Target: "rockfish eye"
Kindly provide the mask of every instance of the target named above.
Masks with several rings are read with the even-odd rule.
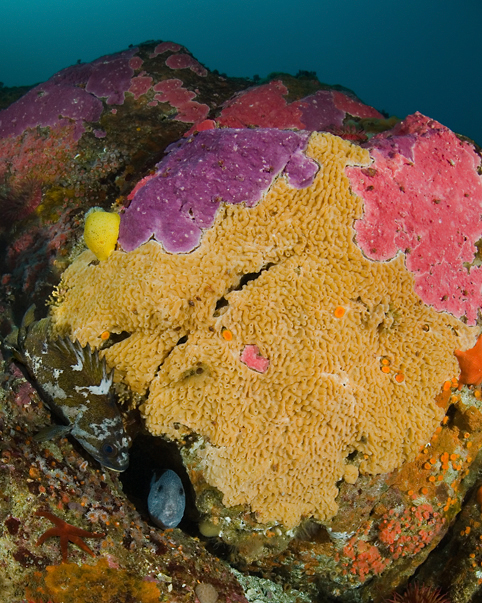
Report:
[[[116,455],[118,451],[116,446],[108,442],[104,443],[101,450],[102,454],[108,457],[112,457]]]

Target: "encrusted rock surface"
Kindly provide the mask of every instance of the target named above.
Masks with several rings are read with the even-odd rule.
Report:
[[[199,601],[198,594],[216,592],[221,603],[276,599],[275,581],[283,586],[287,600],[382,601],[414,576],[423,585],[439,587],[456,603],[475,601],[482,583],[480,460],[482,409],[480,386],[475,388],[478,354],[459,387],[455,350],[472,348],[479,333],[482,191],[479,148],[418,113],[400,123],[363,104],[349,90],[320,84],[313,74],[279,75],[262,82],[229,78],[208,71],[178,43],[150,43],[61,71],[0,112],[1,336],[5,337],[33,301],[43,310],[53,291],[57,329],[103,348],[108,362],[116,366],[119,399],[133,444],[131,464],[147,485],[150,479],[143,465],[159,467],[166,461],[181,473],[191,497],[182,529],[161,531],[149,522],[141,487],[131,475],[118,476],[103,470],[69,439],[38,444],[32,436],[51,419],[35,392],[4,351],[1,370],[0,548],[1,586],[9,601],[70,601],[81,586],[85,600],[114,602],[120,591],[139,601]],[[347,375],[333,389],[332,402],[350,399],[340,388],[356,384],[357,399],[391,401],[402,419],[389,424],[381,417],[367,427],[374,412],[344,411],[354,436],[336,458],[327,512],[309,498],[299,517],[267,514],[252,473],[223,491],[223,471],[237,475],[228,453],[222,463],[220,417],[213,413],[209,429],[197,405],[188,406],[184,415],[163,416],[154,404],[182,390],[206,393],[205,384],[222,369],[256,384],[293,365],[293,356],[308,365],[316,383],[319,357],[334,359],[321,344],[329,331],[340,345],[348,343],[357,316],[369,335],[357,359],[330,372]],[[132,215],[162,180],[167,146],[182,141],[168,157],[182,157],[183,150],[209,140],[215,145],[229,137],[229,128],[237,128],[243,141],[259,128],[271,140],[304,142],[269,164],[255,193],[240,185],[247,199],[230,198],[222,177],[208,217],[191,197],[176,210],[196,234],[188,246],[170,248],[153,218],[152,230],[157,240],[137,248],[138,239],[97,266],[94,256],[83,254],[83,215],[92,205]],[[137,341],[125,363],[116,361],[116,351],[128,345],[127,321],[118,313],[114,324],[105,303],[75,326],[71,315],[63,321],[60,310],[70,294],[60,279],[69,265],[97,276],[95,288],[83,298],[86,303],[111,285],[109,267],[131,253],[139,255],[139,265],[152,255],[179,268],[241,216],[249,225],[257,212],[263,219],[255,237],[230,250],[240,258],[203,291],[205,333],[197,334],[202,281],[188,277],[185,292],[157,290],[154,281],[141,281],[144,296],[168,300],[156,315],[136,314]],[[334,228],[321,227],[314,216],[300,238],[295,211],[289,220],[261,214],[278,198],[309,205],[314,186],[334,187],[323,220]],[[36,546],[37,540],[51,525],[37,510],[48,510],[74,526],[106,536],[85,541],[96,556],[92,558],[70,543],[68,563],[61,564],[58,537]],[[284,310],[306,295],[309,278],[322,258],[330,275],[315,322],[286,320]],[[380,298],[367,304],[360,287],[346,296],[335,275],[345,264],[375,267],[370,285]],[[255,401],[251,417],[265,425],[279,418],[304,422],[286,403],[291,393],[282,394],[273,416],[263,415],[274,386]],[[282,305],[263,293],[281,267],[293,267],[293,279],[285,284]],[[282,452],[268,469],[286,476],[293,491],[319,487],[275,464]],[[310,232],[321,232],[333,254],[309,256]],[[289,341],[296,326],[303,345],[284,355],[272,343]],[[230,178],[236,170],[231,142],[226,144],[216,160],[229,162]],[[290,373],[292,393],[310,398],[310,381],[301,383]],[[344,231],[346,247],[333,235],[353,201],[353,211]],[[398,306],[389,295],[391,278],[400,283]],[[229,570],[227,560],[244,573],[243,588]],[[147,433],[139,404],[151,430],[174,441],[176,445]],[[171,195],[179,199],[183,176],[180,169]],[[277,332],[249,326],[273,319]],[[110,587],[100,595],[94,585],[101,574]],[[320,145],[332,145],[334,159],[319,153]],[[370,388],[360,395],[367,361]],[[305,443],[313,458],[332,458]],[[185,363],[187,349],[202,364]],[[199,179],[216,173],[200,166]],[[134,364],[149,349],[147,364]],[[209,359],[198,351],[208,342]],[[136,233],[125,231],[119,243]],[[259,484],[270,484],[261,471]],[[306,173],[311,160],[317,168]]]

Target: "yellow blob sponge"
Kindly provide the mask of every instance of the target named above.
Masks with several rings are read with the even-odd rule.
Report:
[[[87,246],[96,256],[101,261],[106,260],[115,248],[118,239],[120,222],[120,218],[119,214],[111,212],[107,212],[98,207],[93,207],[86,215],[84,230],[84,240]]]

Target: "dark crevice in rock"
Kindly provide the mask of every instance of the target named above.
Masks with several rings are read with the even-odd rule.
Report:
[[[148,512],[147,503],[152,478],[155,474],[158,478],[167,468],[173,470],[181,478],[186,495],[186,510],[179,528],[193,536],[198,536],[197,523],[199,519],[195,503],[194,491],[185,468],[179,451],[175,443],[166,441],[162,437],[158,437],[145,433],[140,433],[135,439],[130,450],[130,461],[129,468],[119,475],[125,494],[146,522],[151,523]]]
[[[222,310],[227,308],[229,305],[229,303],[223,295],[216,303],[215,309],[213,314],[214,318],[220,316],[223,312]]]
[[[274,263],[268,263],[257,272],[249,273],[246,274],[241,277],[238,285],[233,289],[238,291],[245,287],[248,283],[260,277],[262,273],[269,269],[275,265]]]
[[[188,335],[187,334],[183,336],[176,342],[176,343],[166,354],[164,358],[157,368],[156,373],[160,370],[167,359],[177,346],[183,345],[183,344],[187,343],[188,339]]]
[[[132,334],[128,332],[124,331],[120,332],[122,333],[111,333],[108,340],[105,343],[102,347],[104,349],[108,348],[129,338]]]
[[[261,276],[261,274],[275,265],[274,263],[268,263],[257,272],[247,273],[242,276],[241,277],[237,285],[229,290],[227,293],[229,293],[232,291],[239,291],[243,289],[248,283],[255,280]],[[229,301],[223,295],[216,303],[215,309],[213,314],[214,318],[223,315],[229,305]]]

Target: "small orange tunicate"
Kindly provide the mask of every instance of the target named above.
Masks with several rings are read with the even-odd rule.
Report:
[[[395,379],[398,383],[402,383],[403,382],[405,378],[404,374],[400,373],[399,373],[395,375]]]
[[[337,306],[335,309],[334,314],[336,318],[342,318],[344,315],[346,310],[345,309],[345,308],[341,306]]]
[[[104,331],[101,335],[101,339],[104,341],[105,341],[110,338],[110,333],[108,331]]]
[[[447,390],[451,389],[451,382],[449,381],[445,381],[443,385],[443,390],[445,391],[449,391]]]
[[[222,335],[223,337],[226,341],[230,341],[233,339],[233,335],[231,331],[227,329],[223,329],[222,331]]]

